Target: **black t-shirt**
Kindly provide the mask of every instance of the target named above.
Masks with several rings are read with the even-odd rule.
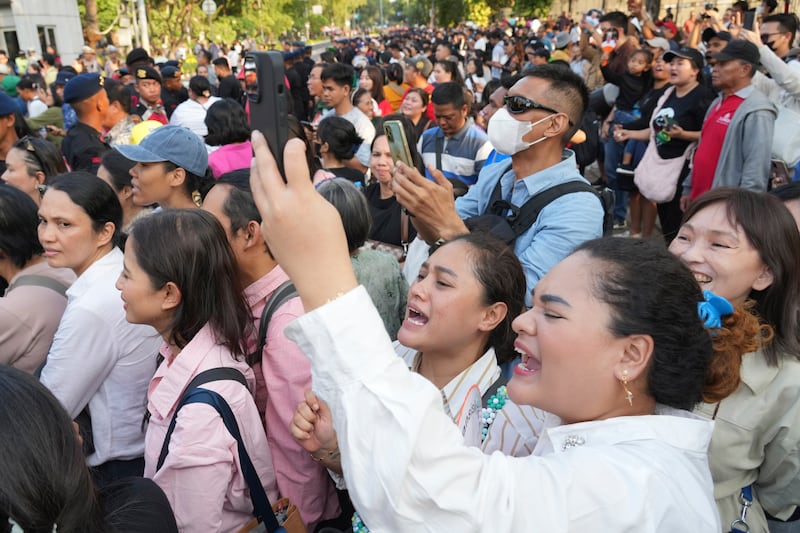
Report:
[[[168,117],[169,119],[177,106],[185,101],[189,99],[188,91],[185,87],[181,87],[181,89],[174,92],[170,91],[163,87],[162,86],[161,97],[162,103]]]
[[[364,187],[364,174],[359,170],[348,167],[338,167],[336,168],[325,168],[324,170],[331,173],[336,177],[344,178],[350,181],[359,187]]]
[[[177,525],[170,504],[161,488],[150,479],[133,477],[118,481],[100,490],[99,497],[107,522],[114,533],[178,533]]]
[[[652,115],[650,124],[656,136],[657,149],[660,156],[665,159],[669,159],[682,156],[690,142],[686,140],[672,138],[667,142],[659,140],[658,135],[668,120],[672,120],[684,130],[694,132],[701,130],[706,112],[715,97],[714,93],[705,86],[700,84],[687,94],[679,98],[674,90],[656,115]]]
[[[658,89],[654,88],[645,94],[639,102],[639,105],[641,116],[637,119],[625,126],[625,129],[632,130],[640,130],[649,128],[650,124],[650,119],[656,107],[658,101],[664,93],[671,85],[668,84]]]
[[[231,74],[219,80],[219,85],[217,91],[217,96],[221,98],[230,98],[238,102],[241,102],[242,90],[239,82],[234,75]]]
[[[380,196],[380,184],[374,183],[365,189],[365,193],[373,221],[369,239],[396,245],[402,245],[401,238],[401,206],[394,195],[383,200]],[[416,230],[409,220],[408,242],[412,241],[416,235]]]
[[[63,154],[72,171],[84,170],[95,174],[100,164],[102,155],[111,148],[101,140],[101,134],[90,126],[82,122],[78,122],[68,131],[66,137],[62,140],[61,149]]]

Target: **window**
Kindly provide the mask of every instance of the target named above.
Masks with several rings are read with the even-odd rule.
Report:
[[[44,53],[48,46],[52,46],[57,49],[55,35],[55,26],[37,26],[37,31],[42,53]]]
[[[18,55],[20,51],[19,43],[16,31],[12,30],[2,30],[4,43],[0,43],[3,44],[4,48],[7,52],[10,62],[13,62]]]

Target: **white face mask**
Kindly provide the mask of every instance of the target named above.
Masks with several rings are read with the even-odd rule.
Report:
[[[513,155],[526,149],[547,139],[548,137],[544,136],[532,142],[523,141],[522,138],[537,125],[551,118],[554,115],[549,115],[535,122],[516,120],[504,106],[496,112],[489,121],[488,130],[489,139],[492,145],[498,152],[509,155]]]

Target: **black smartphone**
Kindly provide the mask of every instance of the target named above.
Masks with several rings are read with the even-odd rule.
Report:
[[[743,28],[747,30],[752,31],[754,27],[756,15],[755,11],[748,11],[743,14]]]
[[[247,53],[244,60],[245,80],[245,88],[250,107],[250,125],[253,130],[258,130],[265,136],[282,175],[285,180],[283,156],[284,147],[288,139],[288,117],[290,106],[288,90],[285,84],[283,58],[281,53],[273,51],[264,52],[259,51]]]
[[[411,155],[403,125],[400,121],[394,120],[386,120],[383,125],[385,134],[386,134],[392,158],[395,161],[401,161],[409,167],[414,168],[414,164]]]

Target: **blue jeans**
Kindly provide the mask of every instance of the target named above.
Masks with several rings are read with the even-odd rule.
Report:
[[[626,220],[628,203],[628,193],[619,189],[617,182],[616,168],[620,165],[625,148],[625,143],[615,141],[612,134],[609,139],[605,141],[605,168],[608,181],[608,185],[615,193],[614,217],[616,222],[622,222]],[[617,109],[614,112],[614,120],[610,132],[613,133],[614,126],[618,124],[624,126],[636,119],[632,113]]]

